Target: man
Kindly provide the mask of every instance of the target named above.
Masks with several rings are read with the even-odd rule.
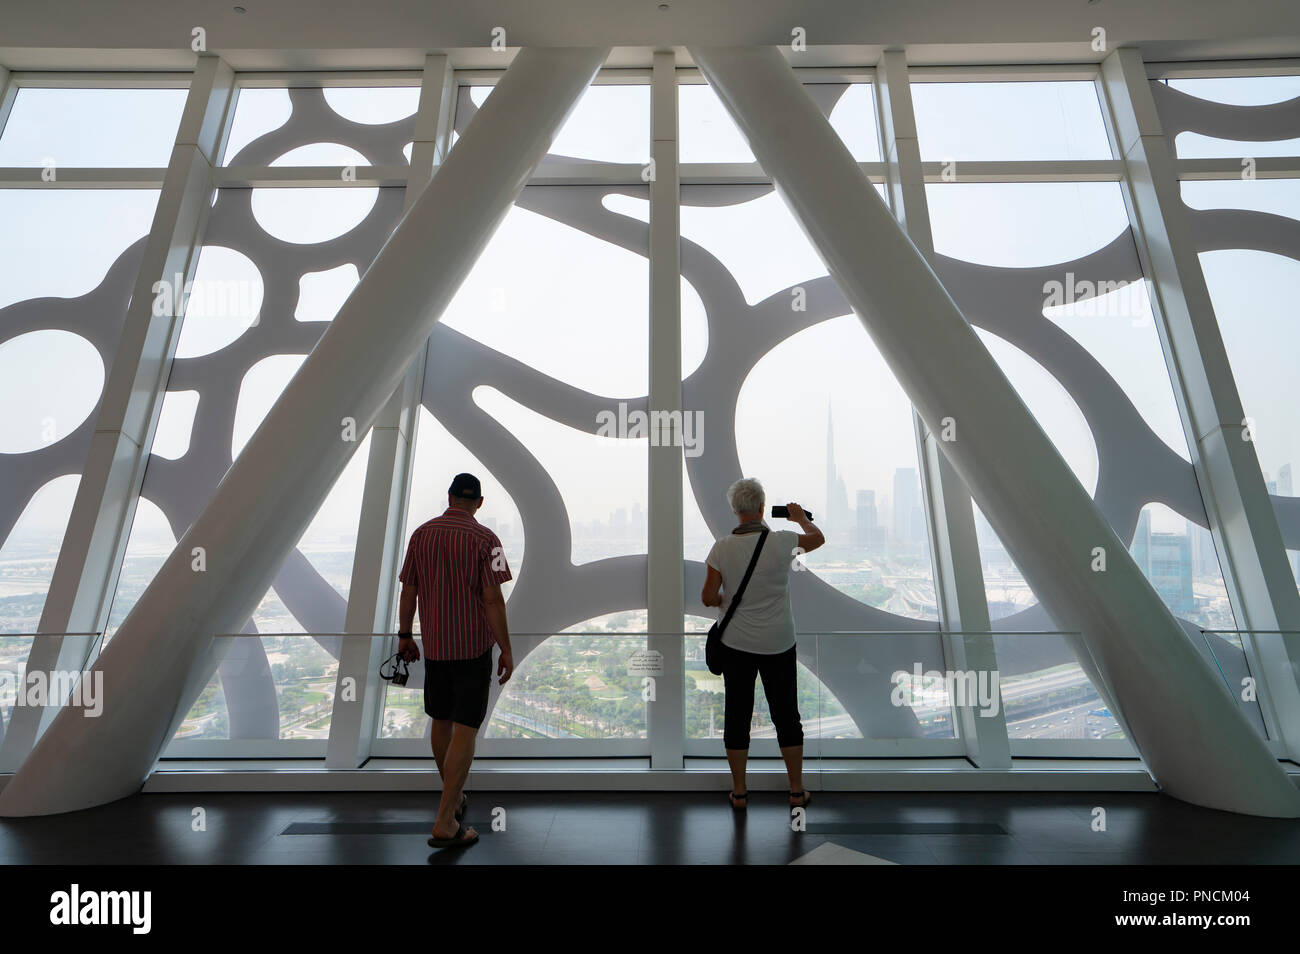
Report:
[[[501,584],[512,579],[499,538],[472,516],[484,504],[479,480],[471,474],[457,474],[448,490],[448,509],[440,516],[427,521],[412,533],[401,574],[398,652],[409,661],[421,658],[411,632],[418,605],[425,665],[425,710],[432,720],[431,745],[442,784],[441,800],[429,844],[438,848],[467,846],[478,840],[478,832],[461,824],[467,802],[463,790],[474,755],[477,732],[487,714],[493,643],[501,647],[497,668],[500,684],[505,685],[514,667]]]

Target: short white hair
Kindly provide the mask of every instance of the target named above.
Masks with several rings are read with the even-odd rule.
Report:
[[[765,501],[765,492],[760,482],[753,478],[743,478],[733,483],[726,491],[726,496],[733,512],[738,515],[747,513],[760,512],[764,509]]]

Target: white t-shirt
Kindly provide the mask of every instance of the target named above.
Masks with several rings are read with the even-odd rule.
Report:
[[[777,654],[788,650],[795,645],[795,630],[789,594],[789,574],[800,534],[785,530],[769,532],[751,578],[736,611],[723,633],[722,641],[727,647],[758,654]],[[706,560],[707,565],[718,571],[723,579],[723,604],[719,608],[718,620],[722,619],[734,591],[739,587],[760,535],[756,532],[738,534],[729,534],[715,543]]]

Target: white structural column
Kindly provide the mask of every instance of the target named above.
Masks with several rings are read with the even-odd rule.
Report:
[[[0,65],[0,133],[4,128],[16,97],[17,89],[11,81],[11,72],[6,68]]]
[[[103,803],[136,792],[165,743],[174,720],[216,665],[208,650],[216,634],[236,632],[244,623],[357,447],[345,435],[369,431],[448,304],[605,58],[607,49],[529,48],[520,51],[467,133],[399,225],[223,479],[210,502],[178,544],[94,667],[103,674],[104,706],[99,718],[84,718],[80,710],[64,708],[0,797],[0,815],[54,814]]]
[[[326,760],[330,768],[358,768],[368,756],[383,696],[377,670],[389,643],[371,634],[389,631],[401,553],[428,341],[415,352],[405,376],[389,399],[372,430],[348,600],[345,632],[362,634],[342,639]],[[427,55],[416,122],[409,181],[403,206],[409,211],[426,188],[436,168],[445,158],[455,103],[455,79],[447,55]]]
[[[1168,794],[1207,807],[1259,815],[1300,817],[1300,795],[1147,580],[1052,443],[1029,412],[926,261],[890,213],[775,47],[755,48],[693,48],[691,54],[728,109],[928,427],[935,432],[948,417],[954,418],[958,437],[943,448],[1058,626],[1079,632],[1119,706],[1150,772]]]
[[[980,557],[970,491],[944,455],[941,443],[915,410],[913,414],[927,514],[940,619],[951,635],[944,635],[946,660],[955,671],[993,672],[997,668]],[[876,85],[883,147],[894,214],[926,260],[933,266],[933,241],[905,53],[901,51],[886,51],[878,64]],[[1004,712],[1000,705],[993,715],[984,714],[973,704],[954,708],[970,760],[980,768],[1008,768],[1011,762]]]
[[[1126,164],[1125,197],[1144,271],[1151,284],[1151,296],[1165,358],[1177,383],[1175,392],[1224,577],[1241,623],[1247,629],[1269,631],[1300,629],[1300,601],[1278,524],[1247,428],[1243,410],[1182,201],[1172,145],[1164,135],[1139,50],[1124,47],[1109,54],[1102,64],[1100,83],[1113,148]],[[1245,639],[1247,650],[1254,641],[1256,671],[1276,718],[1265,712],[1271,734],[1282,739],[1291,758],[1300,760],[1300,695],[1295,684],[1300,646],[1287,647],[1276,635]]]
[[[680,299],[679,189],[675,55],[671,52],[655,53],[652,77],[652,178],[650,182],[649,407],[654,422],[656,412],[668,412],[658,420],[659,439],[648,448],[648,546],[647,571],[649,650],[663,660],[661,674],[655,677],[655,695],[647,710],[652,769],[679,769],[683,766],[684,714],[684,678],[683,449],[673,427],[661,422],[674,420],[682,409]]]
[[[115,356],[109,371],[94,432],[38,628],[41,633],[100,632],[106,624],[139,494],[183,317],[171,311],[155,314],[156,282],[191,281],[212,195],[213,172],[230,117],[234,88],[232,69],[217,57],[201,57],[197,63]],[[57,704],[44,707],[18,707],[0,754],[0,770],[15,771],[58,710]],[[35,640],[27,664],[27,672],[81,671],[94,638],[53,636]]]

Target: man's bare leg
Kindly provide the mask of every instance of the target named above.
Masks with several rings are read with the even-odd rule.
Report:
[[[454,838],[460,827],[455,815],[475,752],[477,729],[458,723],[453,723],[451,738],[440,767],[442,779],[442,797],[432,833],[435,838]],[[466,836],[472,836],[473,828],[466,830]]]
[[[445,760],[447,751],[452,738],[454,723],[450,720],[432,720],[430,736],[432,751],[437,767],[440,778],[444,781],[445,788]]]

